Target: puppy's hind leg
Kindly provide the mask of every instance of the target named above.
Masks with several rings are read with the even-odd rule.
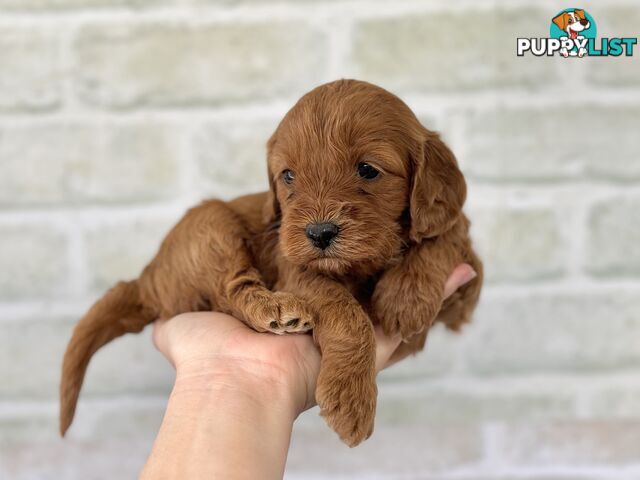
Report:
[[[210,308],[235,316],[257,331],[270,331],[277,334],[303,332],[313,328],[313,317],[306,303],[291,294],[283,292],[273,292],[267,288],[248,245],[250,234],[241,216],[224,201],[212,200],[190,210],[165,239],[158,255],[143,276],[146,284],[151,285],[150,292],[162,304],[166,317],[194,310],[194,304],[200,308],[207,303]]]

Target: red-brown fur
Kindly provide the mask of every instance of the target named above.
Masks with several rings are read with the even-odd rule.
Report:
[[[299,332],[311,329],[323,355],[316,396],[322,415],[346,443],[354,446],[368,437],[373,429],[376,401],[374,323],[380,323],[387,334],[401,334],[405,341],[394,354],[397,359],[423,349],[427,331],[437,319],[455,331],[469,319],[478,299],[482,282],[482,265],[472,249],[468,234],[469,222],[461,211],[466,195],[466,185],[455,158],[437,134],[423,127],[402,100],[380,88],[361,81],[341,80],[320,86],[308,93],[287,113],[268,143],[269,192],[240,197],[230,202],[210,200],[190,210],[163,241],[158,253],[136,281],[118,283],[79,321],[65,354],[61,385],[60,429],[63,435],[72,421],[84,374],[91,356],[101,346],[126,332],[138,332],[158,317],[169,318],[183,312],[212,309],[235,315],[257,331]],[[339,225],[340,231],[335,243],[323,253],[312,246],[304,233],[307,223],[329,220]],[[456,265],[468,261],[479,275],[447,300],[442,302],[445,281]],[[357,176],[357,164],[365,160],[383,173],[369,181]],[[286,168],[296,173],[290,186],[281,177]]]

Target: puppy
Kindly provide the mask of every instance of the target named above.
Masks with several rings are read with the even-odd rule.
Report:
[[[584,39],[584,36],[578,34],[581,32],[590,28],[590,23],[585,15],[585,11],[580,9],[576,9],[569,12],[564,12],[554,17],[552,21],[563,31],[567,33],[568,38],[572,40],[579,39]],[[577,54],[573,49],[571,52],[566,48],[561,49],[561,53],[566,59],[569,55],[583,57],[586,53],[586,48],[582,47],[579,48]]]
[[[454,331],[469,319],[478,299],[482,281],[482,266],[470,243],[468,220],[462,213],[467,187],[453,154],[436,133],[425,129],[401,99],[376,86],[361,81],[341,80],[320,86],[303,96],[284,118],[268,142],[269,192],[244,196],[228,202],[209,200],[190,210],[164,240],[156,256],[136,280],[118,283],[100,299],[78,323],[65,353],[60,392],[60,428],[62,436],[71,424],[83,378],[91,356],[106,343],[127,332],[138,332],[158,317],[168,318],[189,311],[214,310],[232,314],[259,332],[288,333],[306,332],[312,329],[323,358],[315,397],[327,422],[348,445],[355,446],[372,434],[376,403],[374,324],[380,324],[388,335],[401,335],[405,341],[394,354],[396,359],[423,349],[428,329],[438,320]],[[460,262],[470,263],[479,275],[443,303],[443,289],[448,275]]]

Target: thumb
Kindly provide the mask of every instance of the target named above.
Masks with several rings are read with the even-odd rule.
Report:
[[[385,335],[381,327],[378,324],[374,329],[376,344],[376,370],[378,372],[386,367],[390,358],[401,342],[401,338],[399,335],[392,337]]]
[[[446,281],[444,291],[444,297],[445,299],[452,295],[457,289],[474,279],[477,275],[477,272],[468,264],[464,263],[457,266]]]

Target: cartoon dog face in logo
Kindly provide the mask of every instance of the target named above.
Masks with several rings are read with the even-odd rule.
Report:
[[[561,13],[552,19],[553,23],[559,27],[563,31],[567,33],[567,35],[571,40],[585,38],[580,33],[590,28],[590,23],[585,15],[585,11],[581,9],[575,9],[572,11],[566,11]],[[576,56],[576,51],[569,52],[567,48],[563,48],[560,53],[567,58],[569,55]],[[577,54],[581,58],[586,52],[586,48],[580,48]]]
[[[585,15],[585,11],[581,9],[576,9],[569,12],[563,12],[553,18],[553,22],[563,31],[567,32],[569,38],[574,39],[578,38],[578,34],[584,30],[588,29],[590,27],[590,23]]]

